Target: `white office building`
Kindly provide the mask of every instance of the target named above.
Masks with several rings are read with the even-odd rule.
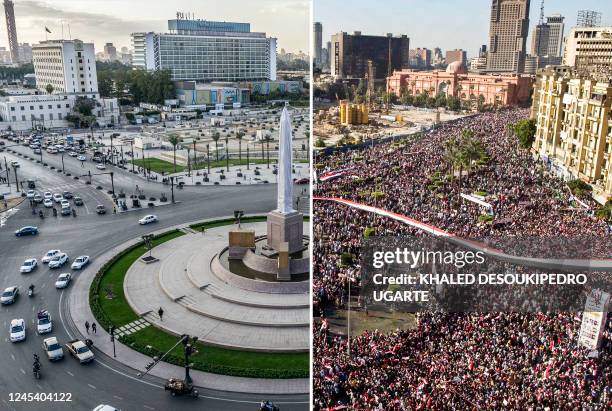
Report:
[[[54,93],[98,93],[97,75],[95,61],[95,52],[93,43],[84,43],[79,40],[48,40],[32,46],[33,61],[36,78],[36,84],[42,91],[50,84],[54,89]]]
[[[251,32],[249,23],[218,22],[213,21],[176,19],[168,21],[168,33],[132,33],[133,59],[133,67],[148,70],[162,70],[167,69],[171,71],[173,81],[185,80],[206,82],[219,81],[237,82],[242,81],[276,80],[276,39],[269,37],[264,33]]]
[[[76,100],[79,96],[95,99],[96,105],[91,113],[96,116],[98,125],[104,127],[113,124],[118,124],[120,115],[119,106],[116,98],[102,99],[97,92],[89,94],[56,94],[18,95],[0,98],[0,130],[10,129],[16,131],[43,128],[48,129],[69,127],[70,123],[66,121],[66,117],[74,112],[74,107]]]

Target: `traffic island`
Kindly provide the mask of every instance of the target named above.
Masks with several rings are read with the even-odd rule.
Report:
[[[167,295],[164,303],[166,312],[162,320],[157,312],[157,307],[152,306],[145,312],[139,312],[133,308],[132,296],[127,291],[126,273],[135,268],[158,269],[166,263],[170,264],[161,247],[168,249],[176,248],[174,241],[183,241],[182,245],[194,242],[194,238],[217,238],[212,231],[216,228],[229,231],[234,219],[219,219],[196,224],[181,230],[173,230],[156,235],[151,241],[153,255],[160,260],[156,265],[148,266],[139,261],[149,252],[144,243],[139,241],[124,248],[106,262],[97,272],[89,290],[89,304],[97,322],[106,329],[116,326],[118,341],[136,351],[151,357],[160,356],[170,348],[179,340],[181,331],[172,329],[172,321],[173,309],[169,306],[171,300]],[[308,328],[306,326],[305,351],[297,352],[287,352],[241,349],[237,346],[232,349],[208,343],[203,337],[196,345],[197,353],[192,356],[193,369],[209,373],[253,379],[286,379],[286,392],[299,393],[307,391],[307,379],[309,375],[309,356],[307,351],[308,337]],[[183,357],[179,347],[164,358],[165,363],[183,366]],[[220,299],[228,296],[218,295],[212,298],[211,293],[218,289],[212,285],[201,290],[193,287],[195,291],[205,293],[207,298],[227,304],[226,300]],[[199,306],[192,304],[187,312],[193,315],[204,316],[206,321],[221,321],[198,312]],[[179,295],[175,303],[183,309],[191,302]],[[263,383],[261,387],[262,392],[278,392],[273,387]],[[299,306],[308,315],[307,293],[303,297],[305,302]],[[264,225],[265,216],[242,220],[258,221]],[[254,325],[234,324],[238,327],[249,327]],[[153,282],[159,284],[159,275]],[[138,366],[142,369],[146,363],[142,363]],[[279,299],[272,302],[282,303]],[[247,385],[253,388],[251,384],[241,382]],[[247,307],[238,305],[241,309]]]

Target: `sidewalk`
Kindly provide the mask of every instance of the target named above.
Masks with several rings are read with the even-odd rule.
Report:
[[[107,251],[100,256],[95,256],[91,264],[84,270],[77,275],[68,297],[68,310],[71,317],[80,334],[74,337],[80,338],[89,337],[94,343],[94,347],[110,357],[113,357],[113,347],[108,332],[100,327],[97,334],[87,334],[84,325],[86,321],[92,322],[95,318],[89,305],[89,288],[95,275],[105,262],[124,249],[140,241],[140,238],[136,238]],[[305,394],[309,392],[310,380],[306,378],[302,379],[266,379],[237,377],[213,374],[195,370],[190,371],[195,385],[215,390],[246,393],[267,394]],[[127,366],[140,371],[145,370],[145,365],[151,361],[150,357],[133,350],[116,340],[116,360]],[[161,362],[149,373],[163,379],[184,375],[184,368]],[[153,232],[156,234],[176,228],[188,226],[190,223]],[[223,218],[221,217],[208,220],[215,220]]]

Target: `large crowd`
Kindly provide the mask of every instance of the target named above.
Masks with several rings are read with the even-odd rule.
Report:
[[[348,286],[359,289],[361,277],[359,258],[365,231],[370,229],[377,236],[426,235],[417,228],[389,218],[358,210],[336,202],[316,200],[314,204],[314,314],[318,319],[314,332],[314,400],[316,409],[574,409],[609,409],[612,405],[612,326],[608,320],[602,345],[596,357],[577,344],[581,314],[567,313],[419,313],[414,329],[383,333],[373,330],[351,337],[349,356],[346,336],[331,333],[325,316],[334,309],[346,307]],[[545,164],[520,147],[507,126],[527,117],[527,110],[511,109],[493,113],[485,113],[448,123],[417,138],[380,144],[365,148],[318,157],[319,175],[341,171],[341,176],[317,184],[315,196],[341,198],[391,211],[437,227],[462,238],[506,239],[510,237],[569,238],[598,238],[603,245],[594,250],[602,257],[610,258],[610,228],[593,214],[594,203],[586,197],[577,202],[564,181],[551,174]],[[446,155],[446,141],[470,129],[486,150],[488,161],[470,168],[457,178],[432,186],[433,176],[453,174],[453,169]],[[459,194],[481,193],[489,204],[489,208],[462,199]],[[342,254],[353,255],[353,263],[341,263]],[[482,219],[484,213],[493,218]]]

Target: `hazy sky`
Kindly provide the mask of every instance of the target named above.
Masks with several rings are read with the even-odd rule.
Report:
[[[440,47],[444,50],[459,48],[467,50],[469,56],[475,56],[481,44],[488,44],[488,36],[491,0],[384,0],[380,1],[368,0],[314,0],[314,20],[322,22],[324,44],[329,41],[332,34],[341,31],[349,32],[360,31],[364,34],[380,35],[390,32],[395,35],[406,34],[410,39],[410,48],[423,47],[429,48]],[[566,34],[575,23],[578,9],[588,9],[602,12],[602,24],[612,25],[612,0],[545,0],[545,15],[559,13],[566,17]],[[538,22],[540,11],[540,0],[531,0],[530,13],[530,30]],[[530,38],[526,48],[530,51]]]
[[[251,30],[265,32],[270,36],[278,38],[278,50],[283,47],[288,51],[308,50],[309,38],[311,30],[310,19],[310,4],[308,0],[176,0],[172,1],[152,0],[14,0],[18,41],[32,43],[45,39],[45,25],[50,29],[49,39],[61,37],[61,21],[64,20],[64,37],[68,39],[68,23],[73,38],[95,42],[96,52],[102,51],[104,43],[112,41],[118,50],[123,46],[130,46],[130,33],[137,31],[167,31],[167,20],[175,18],[177,11],[193,12],[198,19],[244,22],[251,22]],[[8,42],[3,8],[0,3],[0,46],[8,46]]]

